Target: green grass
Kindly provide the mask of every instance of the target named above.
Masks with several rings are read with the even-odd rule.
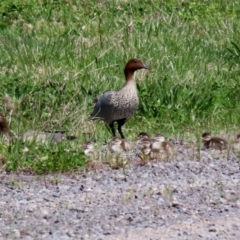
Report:
[[[127,60],[133,57],[138,57],[151,66],[151,70],[138,72],[136,76],[141,102],[137,113],[125,126],[124,130],[126,137],[133,140],[139,131],[146,131],[152,134],[162,132],[168,136],[183,135],[187,128],[196,136],[205,130],[220,131],[239,127],[240,86],[239,82],[240,42],[239,1],[161,1],[148,0],[134,1],[73,1],[16,0],[12,1],[2,0],[0,4],[0,98],[8,93],[18,107],[12,114],[11,130],[17,134],[31,129],[38,130],[63,129],[72,134],[78,134],[79,140],[74,144],[64,143],[58,146],[50,147],[30,146],[30,154],[22,154],[24,145],[17,141],[7,150],[8,166],[11,171],[29,167],[36,172],[63,171],[84,165],[84,159],[81,153],[81,145],[86,139],[86,135],[101,142],[112,137],[102,123],[89,121],[94,99],[103,92],[107,90],[120,88],[124,84],[123,68]],[[9,119],[9,113],[3,103],[0,109]],[[47,159],[43,165],[40,159]]]
[[[42,174],[55,171],[64,172],[70,170],[74,170],[84,166],[83,155],[82,150],[74,147],[72,144],[61,143],[54,146],[37,144],[33,142],[29,144],[24,144],[20,141],[18,141],[9,148],[9,154],[8,165],[7,167],[8,171],[12,171],[33,172]]]

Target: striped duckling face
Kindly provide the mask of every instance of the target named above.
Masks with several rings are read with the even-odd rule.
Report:
[[[160,151],[162,148],[162,144],[165,140],[165,137],[161,134],[156,134],[154,138],[152,138],[152,142],[151,149],[156,151]]]
[[[137,137],[137,139],[144,138],[149,138],[149,135],[145,132],[140,132]]]
[[[151,144],[151,139],[150,139],[148,134],[144,132],[142,132],[138,134],[136,141],[136,147],[140,150],[146,149],[150,148]]]
[[[204,142],[212,140],[211,139],[211,133],[210,132],[206,132],[202,134],[202,141]]]
[[[150,137],[146,132],[142,132],[138,134],[137,139],[137,140],[144,139],[148,139]]]
[[[120,153],[124,151],[122,144],[122,139],[118,137],[114,137],[110,142],[109,144],[109,148],[111,152]]]

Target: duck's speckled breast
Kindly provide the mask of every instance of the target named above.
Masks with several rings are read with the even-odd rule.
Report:
[[[137,109],[139,104],[139,100],[136,87],[131,87],[133,86],[128,87],[127,84],[125,87],[115,93],[117,94],[113,96],[114,105],[113,114],[113,120],[121,119],[126,118],[127,121],[133,114],[134,114]]]

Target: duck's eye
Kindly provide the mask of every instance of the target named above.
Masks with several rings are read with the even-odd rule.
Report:
[[[134,59],[134,63],[137,63],[139,61],[135,60]]]

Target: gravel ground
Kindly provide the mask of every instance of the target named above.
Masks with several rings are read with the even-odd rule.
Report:
[[[227,160],[226,153],[213,150],[201,151],[201,156],[199,162],[193,151],[184,151],[179,149],[176,159],[169,162],[151,162],[143,166],[131,166],[123,171],[123,169],[114,170],[105,168],[95,172],[39,176],[0,173],[0,239],[105,239],[109,240],[124,239],[150,239],[154,240],[161,239],[240,239],[240,158],[233,153]]]

